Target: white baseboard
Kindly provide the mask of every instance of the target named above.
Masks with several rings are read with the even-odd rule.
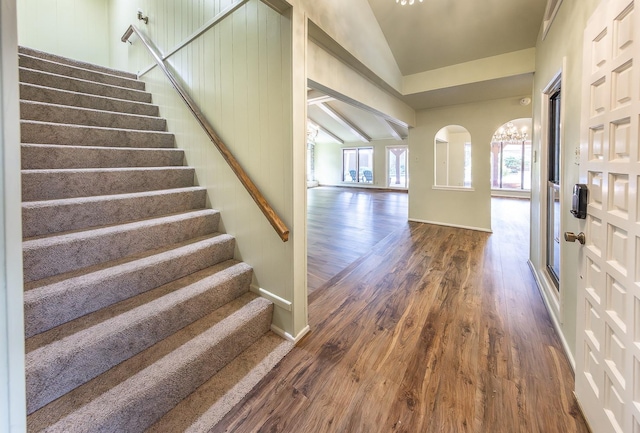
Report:
[[[254,285],[251,285],[250,290],[254,293],[265,298],[274,303],[278,307],[290,312],[292,311],[292,303],[262,288],[258,287]]]
[[[301,340],[309,331],[310,333],[310,328],[308,325],[299,332],[295,337],[288,333],[283,330],[275,325],[271,324],[271,331],[285,339],[294,343],[295,344]]]
[[[566,355],[569,361],[575,375],[575,360],[567,341],[562,331],[559,321],[554,312],[547,294],[542,285],[540,277],[532,262],[529,259],[527,262],[534,278],[537,287],[543,299],[546,308],[552,320],[553,325],[560,340]]]
[[[440,222],[430,221],[417,219],[413,218],[409,218],[408,220],[414,222],[430,224],[443,226],[456,228],[472,230],[485,232],[492,233],[492,230],[484,228],[452,224]]]

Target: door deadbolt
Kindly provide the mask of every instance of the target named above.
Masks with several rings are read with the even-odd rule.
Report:
[[[571,232],[566,232],[565,231],[564,236],[565,241],[569,242],[573,242],[577,241],[581,243],[580,244],[584,245],[586,241],[585,236],[586,235],[582,232],[576,235],[575,233]]]

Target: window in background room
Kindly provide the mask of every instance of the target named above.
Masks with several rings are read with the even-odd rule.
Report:
[[[472,185],[472,149],[471,136],[467,129],[458,125],[448,125],[440,130],[436,135],[434,141],[434,187],[468,188],[471,189]]]
[[[343,149],[343,182],[364,183],[369,184],[373,184],[373,148],[368,147],[366,148],[347,148]]]
[[[501,126],[494,134],[491,146],[492,155],[491,162],[491,183],[492,189],[531,190],[531,143],[528,131],[531,129],[531,118],[526,119],[515,119]]]
[[[387,187],[404,189],[408,188],[408,146],[395,146],[391,147],[387,147]]]

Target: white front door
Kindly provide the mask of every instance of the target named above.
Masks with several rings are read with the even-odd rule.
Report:
[[[638,195],[640,183],[639,123],[640,113],[640,11],[635,11],[634,0],[604,0],[590,20],[585,31],[583,67],[583,96],[581,150],[581,177],[589,189],[589,204],[585,230],[587,241],[581,253],[581,275],[578,299],[576,363],[576,395],[594,432],[640,433],[640,201]]]

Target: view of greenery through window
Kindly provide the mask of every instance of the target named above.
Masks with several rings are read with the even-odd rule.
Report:
[[[492,153],[491,162],[491,185],[493,189],[531,190],[531,141],[528,133],[531,127],[531,119],[517,119],[502,126],[494,135],[491,146]]]

